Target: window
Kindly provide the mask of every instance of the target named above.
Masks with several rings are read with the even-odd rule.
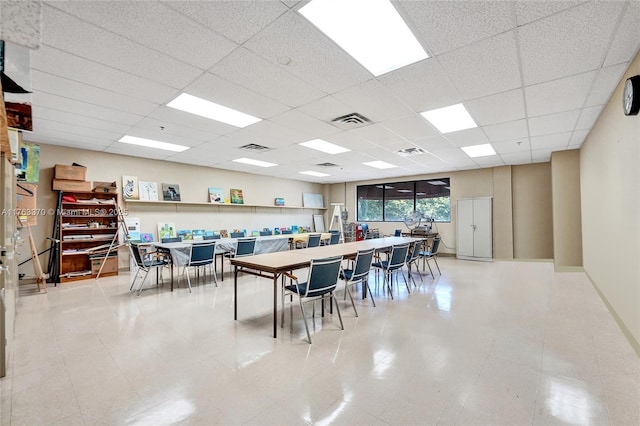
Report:
[[[437,222],[450,222],[451,211],[450,204],[450,178],[436,179],[357,186],[357,221],[377,221],[402,222],[412,211],[418,211],[426,218],[432,218]]]

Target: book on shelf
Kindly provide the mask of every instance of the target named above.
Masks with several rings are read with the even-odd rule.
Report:
[[[208,190],[209,198],[209,202],[219,204],[224,204],[224,198],[223,193],[221,188],[215,187],[209,187]]]
[[[242,189],[232,189],[231,188],[230,193],[231,204],[244,204],[243,192]]]

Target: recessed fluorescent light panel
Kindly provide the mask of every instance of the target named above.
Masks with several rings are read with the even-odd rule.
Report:
[[[307,142],[300,143],[300,145],[320,151],[330,154],[335,154],[342,153],[350,151],[350,149],[345,148],[341,146],[319,139],[315,139]]]
[[[397,11],[389,0],[312,0],[298,11],[355,59],[376,76],[389,72],[429,57]]]
[[[261,119],[232,109],[186,93],[182,93],[177,97],[167,104],[167,106],[183,111],[224,123],[243,128],[260,121]]]
[[[380,169],[385,169],[397,167],[397,166],[387,163],[383,161],[375,161],[363,163],[361,164]]]
[[[119,142],[124,143],[141,146],[152,148],[165,150],[177,152],[181,152],[189,149],[189,147],[165,142],[137,137],[126,135],[119,139]]]
[[[429,111],[423,112],[420,114],[426,119],[442,133],[448,133],[471,128],[477,127],[477,125],[462,103]]]
[[[325,177],[330,176],[329,174],[313,171],[304,171],[299,173],[302,174],[318,177]]]
[[[496,155],[496,152],[490,144],[483,144],[481,145],[468,146],[460,148],[470,157],[481,157],[485,156]]]
[[[272,167],[278,165],[273,163],[256,160],[251,159],[247,158],[239,158],[232,160],[232,161],[245,164],[257,166],[262,167]]]

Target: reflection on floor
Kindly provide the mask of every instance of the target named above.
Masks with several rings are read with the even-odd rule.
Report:
[[[345,330],[338,329],[336,315],[316,316],[312,330],[313,345],[307,344],[299,309],[293,309],[292,331],[288,322],[276,340],[271,337],[272,288],[268,280],[244,275],[239,290],[239,321],[233,321],[233,288],[230,274],[220,286],[200,281],[190,295],[184,286],[171,293],[167,285],[145,289],[139,297],[129,292],[129,274],[50,287],[48,294],[35,294],[23,290],[18,303],[14,351],[11,355],[8,376],[0,381],[0,424],[5,425],[194,424],[415,424],[546,425],[553,424],[640,425],[640,361],[583,273],[554,273],[551,263],[501,262],[487,263],[440,259],[443,276],[426,276],[409,296],[402,282],[393,300],[378,286],[375,309],[368,300],[357,300],[359,318],[340,296]]]

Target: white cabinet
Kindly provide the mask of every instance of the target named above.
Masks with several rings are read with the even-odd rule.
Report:
[[[461,199],[457,201],[457,257],[461,259],[476,260],[486,260],[488,261],[492,259],[492,199],[488,197],[477,198]]]

